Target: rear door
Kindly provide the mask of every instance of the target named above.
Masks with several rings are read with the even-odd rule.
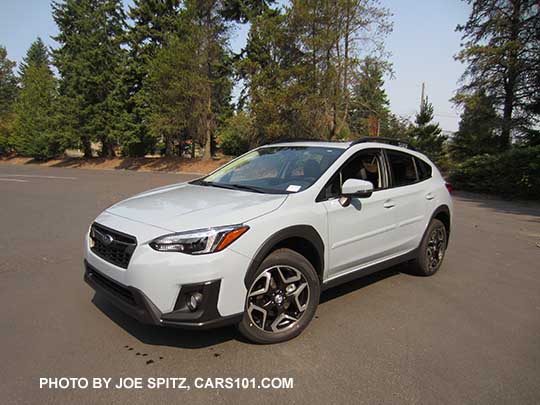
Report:
[[[390,197],[395,192],[388,188],[389,181],[382,150],[378,148],[363,150],[357,153],[344,164],[322,191],[319,200],[326,207],[328,218],[328,237],[329,254],[328,277],[331,278],[343,273],[363,267],[393,255],[396,245],[391,241],[395,238],[393,234],[396,228],[396,218],[393,213],[393,205]],[[350,206],[342,206],[339,198],[342,184],[349,178],[356,178],[372,182],[375,190],[369,198],[352,198]]]
[[[416,157],[406,152],[390,149],[385,149],[385,154],[390,172],[390,182],[391,198],[394,204],[393,211],[396,218],[397,228],[395,234],[397,249],[400,253],[404,253],[418,247],[423,234],[424,228],[427,221],[426,215],[429,212],[430,198],[426,173],[423,171],[427,168],[420,167]]]

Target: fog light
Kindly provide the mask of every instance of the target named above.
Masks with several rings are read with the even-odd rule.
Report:
[[[187,300],[187,306],[189,310],[193,312],[197,310],[202,301],[203,296],[202,295],[202,294],[197,292],[190,295]]]

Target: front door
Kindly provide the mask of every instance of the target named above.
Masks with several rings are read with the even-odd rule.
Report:
[[[392,196],[396,193],[388,187],[388,175],[384,167],[381,149],[367,149],[356,154],[338,171],[324,191],[324,199],[323,203],[327,211],[328,221],[328,244],[329,250],[328,277],[332,278],[341,274],[364,267],[377,262],[392,255],[396,248],[393,235],[397,226],[393,210],[395,205]],[[369,198],[352,198],[350,205],[344,207],[340,202],[339,196],[341,189],[341,185],[349,178],[363,179],[372,182],[375,190]]]

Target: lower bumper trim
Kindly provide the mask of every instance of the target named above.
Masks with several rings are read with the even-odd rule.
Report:
[[[85,259],[84,264],[85,268],[84,281],[98,293],[104,296],[114,305],[125,313],[142,323],[154,325],[175,327],[185,329],[210,329],[239,323],[243,317],[243,313],[226,316],[220,316],[217,310],[217,301],[220,283],[216,282],[206,283],[202,286],[208,295],[205,301],[206,307],[195,313],[190,313],[180,309],[164,315],[141,290],[130,286],[124,286],[100,272],[92,266]],[[191,284],[188,288],[194,288]]]

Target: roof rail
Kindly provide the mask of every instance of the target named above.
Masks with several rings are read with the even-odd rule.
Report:
[[[265,144],[265,145],[269,145],[281,143],[285,143],[304,142],[329,142],[324,140],[315,138],[284,138],[282,139],[278,139]]]
[[[384,137],[374,136],[370,136],[368,137],[363,137],[351,142],[350,147],[357,144],[368,142],[377,142],[390,144],[396,146],[405,147],[409,149],[414,150],[411,144],[407,141],[400,139]]]

